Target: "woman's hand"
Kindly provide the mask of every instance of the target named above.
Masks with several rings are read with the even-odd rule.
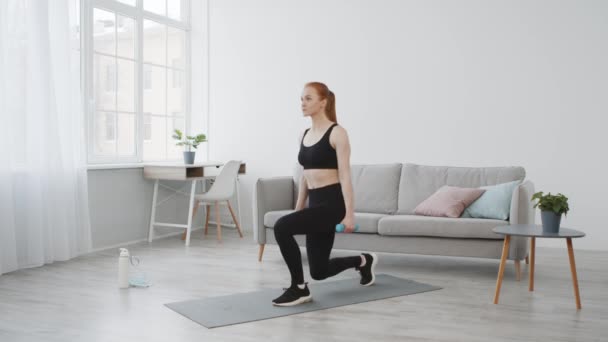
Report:
[[[346,215],[342,221],[340,222],[345,226],[344,233],[351,233],[354,231],[355,225],[354,218],[354,214],[346,214]]]

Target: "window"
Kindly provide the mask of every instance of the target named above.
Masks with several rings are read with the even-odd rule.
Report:
[[[174,112],[172,118],[172,126],[171,130],[172,132],[176,129],[178,129],[183,132],[185,132],[185,123],[183,113],[178,112]]]
[[[150,68],[146,66],[144,66],[144,82],[143,86],[144,90],[151,90],[152,88],[152,70],[150,70]]]
[[[106,141],[113,142],[114,142],[115,138],[115,122],[114,115],[108,112],[105,116],[105,137]]]
[[[181,150],[174,143],[172,137],[173,129],[178,127],[186,132],[189,112],[190,91],[186,76],[189,72],[188,56],[189,52],[189,0],[84,0],[83,7],[84,17],[82,38],[86,53],[83,53],[87,97],[88,145],[89,163],[120,163],[179,159]]]
[[[183,73],[173,72],[172,75],[172,87],[175,88],[181,88],[183,85]],[[174,58],[172,62],[172,63],[174,70],[179,70],[179,66],[181,65],[181,61],[177,58]]]
[[[152,126],[151,117],[148,112],[147,114],[144,114],[144,141],[147,142],[151,141],[152,133]]]
[[[108,92],[114,92],[116,91],[115,87],[116,83],[115,76],[115,65],[113,64],[109,64],[111,65],[106,65],[105,84],[105,91]]]

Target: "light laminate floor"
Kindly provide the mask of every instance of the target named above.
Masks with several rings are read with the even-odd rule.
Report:
[[[200,231],[195,231],[190,248],[185,246],[177,236],[128,246],[132,254],[141,257],[140,270],[146,273],[152,284],[148,289],[117,289],[117,249],[108,250],[37,268],[21,270],[0,276],[0,341],[231,341],[533,341],[608,341],[608,252],[578,251],[574,242],[583,310],[576,311],[566,248],[536,248],[535,292],[528,292],[528,266],[522,263],[522,281],[516,282],[513,262],[507,264],[499,305],[492,304],[499,260],[392,254],[380,254],[379,272],[442,286],[442,290],[208,330],[162,305],[170,302],[251,291],[275,286],[279,295],[281,287],[289,284],[288,272],[276,245],[267,245],[263,263],[257,263],[257,247],[249,234],[240,240],[234,230],[223,229],[223,244],[217,243],[213,234],[202,240]],[[358,277],[354,271],[346,271],[335,278]],[[335,250],[334,255],[343,256],[354,252]],[[306,280],[314,284],[308,275],[308,267],[304,256]]]

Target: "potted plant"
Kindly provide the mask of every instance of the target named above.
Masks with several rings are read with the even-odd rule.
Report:
[[[534,208],[540,207],[543,231],[549,233],[557,233],[559,230],[561,218],[562,214],[566,215],[569,210],[568,199],[567,197],[560,193],[553,195],[549,193],[545,195],[543,192],[538,192],[532,195],[532,201],[537,200],[539,201],[534,205]]]
[[[177,146],[187,146],[187,151],[183,152],[185,164],[193,164],[195,159],[195,151],[190,150],[193,148],[196,149],[200,143],[208,141],[205,134],[199,134],[195,136],[184,136],[182,132],[178,129],[175,128],[173,138],[178,141]]]

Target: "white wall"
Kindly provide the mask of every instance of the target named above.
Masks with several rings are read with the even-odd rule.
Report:
[[[290,174],[297,160],[298,134],[310,124],[299,111],[299,95],[306,81],[325,81],[337,96],[338,121],[349,131],[352,147],[351,163],[411,162],[430,165],[483,166],[522,165],[539,190],[565,193],[570,199],[571,211],[562,226],[583,229],[589,236],[574,242],[575,248],[608,250],[608,229],[605,224],[608,161],[603,150],[608,143],[605,133],[608,121],[608,1],[416,1],[310,0],[306,1],[266,0],[209,0],[209,88],[210,158],[214,160],[241,158],[248,163],[248,174],[242,181],[243,219],[250,230],[252,188],[257,178]],[[566,242],[541,240],[539,246],[560,246]]]

